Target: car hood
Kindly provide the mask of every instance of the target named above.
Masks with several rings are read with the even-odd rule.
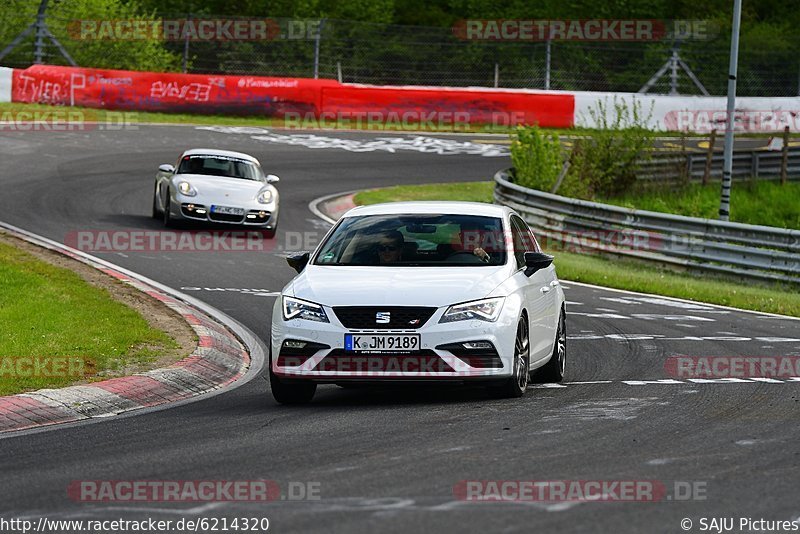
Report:
[[[486,297],[508,277],[507,266],[491,267],[394,267],[322,266],[309,265],[293,282],[289,290],[295,297],[329,306],[364,305],[432,306],[439,307]]]
[[[226,198],[233,202],[252,202],[260,190],[266,187],[271,187],[263,182],[236,178],[214,176],[193,174],[182,174],[174,176],[173,181],[175,185],[182,181],[187,181],[196,189],[199,197],[218,199],[221,204]]]

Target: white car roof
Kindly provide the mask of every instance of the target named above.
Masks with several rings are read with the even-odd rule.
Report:
[[[411,201],[407,202],[394,202],[355,207],[342,216],[347,217],[370,215],[431,214],[455,214],[488,216],[502,218],[506,215],[514,212],[510,208],[498,205],[478,202],[446,201]]]
[[[198,155],[221,156],[237,158],[250,161],[260,165],[260,164],[256,158],[247,154],[239,152],[214,149],[196,148],[194,149],[187,150],[182,154],[181,159],[185,156]]]

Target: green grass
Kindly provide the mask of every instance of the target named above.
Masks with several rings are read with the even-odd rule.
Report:
[[[752,310],[800,317],[800,292],[795,288],[750,282],[744,283],[721,280],[715,276],[705,278],[695,274],[675,272],[633,260],[615,259],[558,250],[549,250],[555,257],[555,264],[562,279],[633,291],[637,291]],[[493,182],[470,182],[451,184],[433,184],[417,186],[399,186],[383,189],[365,191],[357,194],[353,200],[359,205],[406,200],[462,200],[491,202]]]
[[[104,372],[154,362],[163,351],[177,348],[177,343],[163,332],[152,328],[136,311],[113,299],[106,290],[90,285],[73,272],[46,263],[25,252],[4,243],[0,243],[0,366],[0,396],[43,388],[61,387],[77,381],[93,380]],[[35,362],[50,362],[43,368],[30,367]]]
[[[483,202],[492,202],[492,196],[494,182],[467,182],[465,183],[433,184],[409,186],[396,186],[387,188],[368,190],[357,193],[354,198],[354,202],[359,205],[387,202],[413,200],[453,200]]]
[[[764,181],[733,182],[731,196],[731,221],[787,228],[800,229],[800,182],[788,182],[783,186],[777,181]],[[693,184],[667,191],[656,190],[635,192],[620,198],[603,199],[601,202],[632,208],[714,219],[718,217],[720,197],[720,186],[718,182],[710,185]]]

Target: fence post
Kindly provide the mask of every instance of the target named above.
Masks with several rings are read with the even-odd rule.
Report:
[[[189,45],[189,33],[187,30],[185,37],[183,55],[182,70],[185,75],[188,71],[188,67]],[[191,23],[192,19],[192,14],[188,12],[187,17],[187,22]]]
[[[342,83],[342,73],[341,62],[339,61],[337,61],[337,78],[339,83]]]
[[[702,180],[702,185],[705,186],[708,184],[710,178],[713,156],[714,149],[716,136],[716,129],[713,129],[710,134],[708,150],[707,150],[705,166],[704,172]]]
[[[499,86],[499,63],[495,63],[494,74],[494,88],[498,88]]]
[[[760,164],[759,157],[759,153],[754,151],[751,158],[751,172],[754,179],[758,179],[759,175],[759,162]]]
[[[548,31],[548,38],[546,41],[546,47],[545,70],[545,80],[544,89],[549,91],[550,87],[551,61],[551,41]]]
[[[35,27],[35,39],[34,64],[43,64],[44,48],[44,41],[46,34],[46,23],[45,19],[48,0],[42,0],[38,9]]]
[[[314,61],[313,72],[313,78],[318,80],[319,74],[319,63],[320,47],[321,35],[326,19],[323,18],[320,22],[315,35]]]
[[[781,168],[780,173],[781,185],[785,185],[787,180],[788,170],[788,163],[789,141],[790,128],[787,124],[784,129],[782,155]]]

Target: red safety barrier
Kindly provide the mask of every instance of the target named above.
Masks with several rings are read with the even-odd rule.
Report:
[[[185,112],[209,114],[250,114],[280,116],[288,112],[299,113],[320,113],[321,86],[339,86],[337,81],[315,79],[156,73],[37,65],[24,70],[13,70],[12,101],[123,110]]]
[[[398,122],[446,124],[454,123],[511,125],[536,123],[544,127],[569,127],[573,125],[575,102],[573,95],[539,92],[423,87],[384,87],[341,84],[334,80],[264,77],[158,73],[36,65],[24,70],[13,70],[12,101],[121,110],[183,112],[210,114],[251,114],[280,117],[291,114],[352,118],[367,114],[367,120]]]
[[[573,95],[556,93],[422,87],[383,87],[348,85],[327,86],[322,89],[322,106],[325,113],[345,116],[360,113],[374,113],[378,116],[391,117],[398,114],[402,121],[407,116],[418,117],[421,122],[428,121],[437,124],[445,124],[450,121],[457,123],[488,124],[511,126],[523,124],[537,124],[543,127],[569,127],[573,126],[575,100]]]

